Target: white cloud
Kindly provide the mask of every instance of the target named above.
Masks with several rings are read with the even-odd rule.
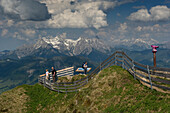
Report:
[[[23,40],[23,36],[22,38],[21,36],[18,32],[14,32],[13,37],[13,38],[17,38],[18,39]]]
[[[138,28],[137,26],[135,30],[137,31],[141,31],[142,29],[141,25],[140,27],[139,25]]]
[[[148,30],[153,31],[158,31],[160,26],[159,24],[156,24],[152,26],[144,26],[143,29],[145,31],[150,31]]]
[[[4,28],[8,29],[6,28],[11,27],[15,25],[17,24],[13,24],[16,22],[12,21],[14,20],[8,19],[1,20],[1,17],[0,18],[0,28],[4,29]],[[1,13],[0,15],[1,16]]]
[[[152,19],[153,21],[166,20],[170,19],[170,8],[169,8],[166,6],[157,6],[152,8],[151,8],[150,12],[151,12]]]
[[[25,30],[21,30],[21,32],[25,35],[30,37],[34,37],[36,33],[36,31],[31,29],[27,29]]]
[[[135,30],[141,32],[139,31],[144,31],[147,32],[145,31],[155,32],[153,31],[157,32],[160,31],[160,27],[162,27],[158,24],[156,24],[152,26],[139,26],[135,28]]]
[[[44,5],[46,4],[41,4],[41,3],[35,0],[0,0],[0,5],[3,10],[2,9],[3,13],[4,14],[0,14],[3,16],[4,15],[10,18],[14,19],[29,20],[33,20],[40,21],[45,20],[50,18],[50,14],[49,14],[46,6]]]
[[[8,27],[11,27],[14,23],[14,21],[12,20],[8,20],[7,23]]]
[[[53,16],[53,18],[48,21],[48,26],[50,26],[54,28],[62,28],[66,27],[75,28],[85,28],[92,27],[99,28],[103,26],[107,26],[106,16],[107,15],[102,12],[103,11],[93,10],[89,10],[83,11],[85,10],[81,10],[78,12],[74,12],[74,13],[69,9],[68,9],[63,12],[63,13]]]
[[[127,32],[127,28],[128,28],[126,21],[125,23],[122,24],[122,22],[120,25],[118,29],[118,30],[120,33],[124,33]]]
[[[115,1],[110,1],[104,0],[106,1],[101,0],[97,0],[93,1],[94,0],[89,1],[67,0],[41,0],[40,2],[47,4],[48,10],[52,15],[52,18],[47,21],[46,24],[48,27],[57,28],[62,28],[66,27],[73,28],[86,28],[93,27],[97,29],[104,26],[107,26],[106,13],[104,13],[104,11],[110,9],[108,8],[113,8],[115,7],[117,2]]]
[[[149,14],[147,9],[141,9],[136,12],[131,14],[128,18],[129,20],[136,21],[149,21],[151,17],[150,16],[152,15]]]
[[[1,36],[3,37],[4,36],[9,32],[7,31],[9,30],[6,29],[2,30]]]
[[[165,21],[170,19],[170,8],[166,7],[168,6],[163,6],[157,5],[159,6],[152,7],[149,11],[146,9],[141,9],[136,12],[132,13],[128,18],[129,20],[136,21]]]
[[[151,34],[148,33],[140,35],[140,37],[147,38],[151,37],[150,36],[150,35]]]
[[[15,38],[20,40],[29,41],[29,39],[25,37],[24,37],[18,32],[14,32],[12,36],[12,38]]]

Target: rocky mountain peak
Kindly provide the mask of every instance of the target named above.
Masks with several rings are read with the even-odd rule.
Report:
[[[45,48],[49,48],[47,47],[51,45],[49,44],[43,39],[38,39],[38,40],[34,45],[34,49]]]
[[[99,51],[103,53],[107,53],[105,52],[110,51],[110,47],[109,47],[106,45],[100,40],[96,38],[92,38],[92,39],[80,37],[76,40],[70,39],[65,39],[57,37],[51,38],[48,39],[44,37],[45,38],[42,38],[44,42],[46,42],[48,44],[52,45],[53,48],[57,49],[62,53],[66,53],[68,55],[74,55],[85,54],[87,55],[91,53],[93,49]]]

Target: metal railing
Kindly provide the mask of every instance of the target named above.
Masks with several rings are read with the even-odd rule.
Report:
[[[161,89],[170,91],[170,68],[162,68],[145,65],[139,63],[132,60],[128,55],[121,51],[116,51],[115,53],[110,56],[105,60],[93,71],[87,76],[84,78],[82,78],[79,80],[71,82],[66,82],[52,83],[49,81],[44,78],[46,77],[39,77],[38,79],[39,83],[44,85],[46,87],[54,91],[67,93],[68,92],[76,92],[80,90],[81,89],[103,69],[107,68],[113,65],[121,66],[121,67],[125,69],[132,75],[133,75],[134,79],[138,79],[140,81],[145,85],[151,88],[152,89]]]

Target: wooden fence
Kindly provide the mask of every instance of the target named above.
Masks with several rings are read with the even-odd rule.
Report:
[[[139,63],[132,60],[128,55],[121,51],[116,51],[115,53],[110,56],[105,60],[93,71],[87,76],[86,77],[76,81],[72,82],[66,82],[54,83],[54,84],[49,81],[46,80],[43,76],[38,78],[39,83],[43,84],[46,87],[54,91],[61,92],[66,92],[64,93],[70,92],[74,92],[78,91],[92,79],[103,69],[107,68],[113,65],[117,65],[120,66],[128,71],[133,77],[152,89],[160,90],[165,92],[168,91],[169,93],[170,89],[170,68],[162,68],[145,65]]]

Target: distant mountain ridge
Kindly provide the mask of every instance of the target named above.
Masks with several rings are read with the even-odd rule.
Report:
[[[169,46],[170,42],[165,42],[161,43],[154,39],[150,39],[146,38],[142,39],[141,38],[123,39],[114,39],[109,42],[111,44],[107,44],[104,40],[105,39],[93,38],[86,38],[80,37],[76,40],[70,39],[61,38],[57,36],[55,37],[44,37],[40,39],[39,38],[35,44],[25,45],[24,45],[20,47],[15,50],[11,51],[5,50],[7,51],[0,52],[0,59],[10,58],[14,59],[18,59],[29,56],[45,57],[47,58],[55,56],[82,56],[92,58],[95,60],[97,59],[93,57],[95,57],[102,56],[101,60],[102,58],[103,60],[103,56],[107,55],[106,56],[110,55],[115,48],[121,48],[133,51],[142,51],[147,49],[151,49],[150,45],[151,46],[153,44],[159,45],[161,47],[159,48],[169,49]]]
[[[160,48],[169,49],[170,49],[170,41],[166,41],[161,44],[158,44]]]
[[[0,57],[1,59],[8,58],[18,59],[29,56],[45,57],[62,56],[87,56],[94,52],[99,54],[97,55],[106,54],[107,54],[111,52],[111,48],[105,44],[105,43],[100,40],[96,38],[90,39],[81,37],[76,40],[59,38],[60,37],[50,38],[45,38],[45,37],[43,38],[38,40],[35,44],[29,45],[25,45],[13,51],[0,52]]]
[[[58,37],[54,37],[56,38],[51,38],[49,39],[45,38],[41,39],[43,40],[47,43],[53,46],[53,48],[55,48],[59,50],[61,52],[68,52],[67,54],[72,56],[81,55],[79,54],[84,54],[89,55],[92,51],[94,49],[103,53],[108,53],[106,52],[110,51],[110,47],[105,44],[100,40],[96,38],[91,38],[93,39],[79,37],[77,40],[67,39],[60,38]]]
[[[156,44],[160,43],[156,40],[151,38],[152,39],[146,39],[148,38],[143,39],[139,38],[133,38],[131,39],[122,39],[124,40],[118,39],[116,39],[112,42],[116,42],[114,43],[114,47],[124,48],[130,50],[137,51],[135,50],[140,51],[148,49],[151,49],[151,45],[154,44],[158,45]]]

